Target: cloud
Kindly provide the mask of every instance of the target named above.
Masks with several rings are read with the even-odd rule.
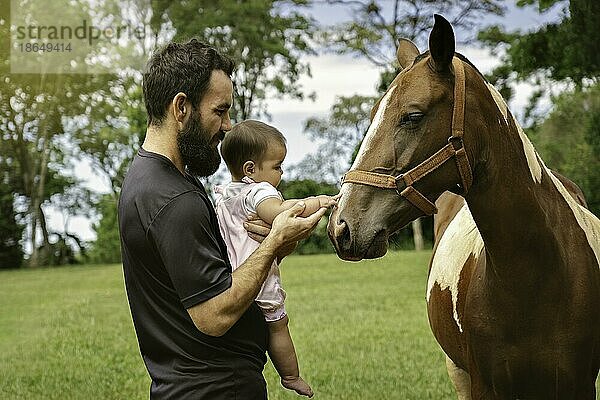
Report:
[[[355,94],[368,95],[375,95],[380,72],[381,71],[365,60],[355,58],[345,55],[326,54],[318,56],[310,56],[307,60],[311,67],[312,77],[303,76],[299,81],[305,93],[315,92],[317,96],[314,102],[310,100],[276,100],[268,101],[269,112],[273,114],[291,112],[289,111],[306,113],[306,115],[327,113],[334,102],[336,96],[350,96]]]

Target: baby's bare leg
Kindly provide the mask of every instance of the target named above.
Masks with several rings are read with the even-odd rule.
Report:
[[[277,321],[267,323],[269,330],[269,343],[268,350],[269,356],[281,378],[281,382],[283,387],[296,391],[298,394],[313,397],[313,392],[309,385],[300,377],[297,357],[288,327],[289,320],[287,315]]]

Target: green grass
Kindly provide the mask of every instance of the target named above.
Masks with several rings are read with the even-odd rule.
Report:
[[[291,320],[290,325],[300,361],[302,376],[314,387],[316,399],[456,399],[445,371],[443,355],[429,329],[426,315],[425,298],[428,252],[394,252],[379,260],[345,264],[332,255],[291,257],[282,266],[283,280],[288,293],[287,307]],[[140,357],[125,295],[121,267],[116,265],[0,272],[0,399],[148,399],[149,379]],[[268,364],[265,371],[271,400],[300,398],[280,387],[275,370]]]

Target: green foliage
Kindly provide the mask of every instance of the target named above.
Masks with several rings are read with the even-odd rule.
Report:
[[[93,224],[93,229],[96,234],[96,240],[93,244],[89,253],[89,260],[93,263],[121,263],[120,237],[119,232],[117,210],[117,202],[113,195],[108,194],[101,197],[100,201],[96,204],[96,209],[100,217],[99,221]]]
[[[0,50],[0,70],[2,74],[2,84],[0,88],[0,158],[8,167],[6,171],[14,192],[26,209],[23,213],[23,219],[28,225],[24,242],[28,242],[34,249],[28,263],[33,266],[46,265],[55,261],[56,248],[50,240],[52,234],[47,230],[44,208],[52,203],[57,194],[63,197],[69,190],[79,184],[71,175],[74,148],[67,126],[70,119],[87,113],[89,105],[81,99],[84,95],[105,87],[113,77],[109,75],[91,75],[60,73],[54,74],[22,74],[10,73],[8,45]],[[9,44],[10,38],[10,5],[8,1],[0,4],[0,37]],[[38,2],[26,1],[20,3],[19,15],[35,15],[44,4]],[[63,11],[70,15],[78,6]],[[59,246],[60,239],[55,244]]]
[[[177,31],[174,40],[180,40],[195,37],[213,45],[233,59],[237,66],[234,75],[234,104],[231,114],[236,121],[268,115],[265,102],[266,98],[281,98],[285,96],[298,99],[305,98],[297,79],[306,74],[310,75],[310,68],[304,60],[305,55],[313,54],[311,38],[314,33],[314,21],[298,12],[296,8],[306,6],[305,1],[276,0],[256,1],[229,0],[216,2],[211,0],[194,0],[182,2],[173,2],[169,0],[154,0],[152,4],[153,10],[152,26],[157,27],[169,20]]]
[[[313,181],[315,180],[305,179],[304,180],[282,181],[278,187],[285,199],[300,199],[320,194],[335,195],[339,191],[337,186],[327,183]],[[313,232],[310,237],[299,243],[298,248],[294,251],[298,254],[332,253],[334,250],[328,237],[327,228],[327,218],[323,218]]]
[[[7,175],[1,167],[3,163],[0,163],[0,269],[18,268],[22,265],[23,257],[23,250],[21,245],[21,241],[23,232],[23,227],[17,219],[17,215],[14,208],[14,196],[11,186],[7,181]]]
[[[113,195],[118,196],[127,170],[144,138],[146,130],[146,114],[142,94],[142,88],[135,77],[125,77],[110,83],[109,87],[101,89],[93,93],[81,95],[82,99],[89,105],[90,113],[78,121],[78,125],[73,131],[75,142],[78,146],[78,158],[90,161],[97,173],[103,174],[110,182]]]
[[[562,20],[556,23],[544,25],[536,31],[526,33],[516,32],[505,32],[498,26],[491,27],[481,32],[478,37],[483,43],[495,50],[501,47],[506,50],[500,67],[492,72],[489,77],[493,83],[509,79],[509,73],[515,71],[517,80],[523,80],[541,74],[555,81],[570,80],[581,86],[588,79],[600,78],[600,29],[600,8],[595,0],[574,0],[570,2],[554,0],[529,0],[518,2],[520,6],[538,4],[540,13],[555,5],[560,5],[564,10]]]
[[[600,150],[600,84],[592,87],[572,92],[563,93],[554,100],[555,107],[546,120],[537,128],[529,132],[538,151],[548,167],[553,169],[566,176],[573,181],[583,190],[590,210],[596,215],[600,215]]]

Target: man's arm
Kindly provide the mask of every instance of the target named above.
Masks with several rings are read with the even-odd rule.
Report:
[[[222,336],[235,324],[255,299],[262,285],[275,258],[282,248],[308,237],[326,211],[325,207],[306,218],[298,217],[304,211],[305,205],[302,201],[283,213],[273,220],[271,231],[257,249],[232,275],[231,287],[217,295],[188,309],[189,314],[198,329],[205,334],[212,336]]]

